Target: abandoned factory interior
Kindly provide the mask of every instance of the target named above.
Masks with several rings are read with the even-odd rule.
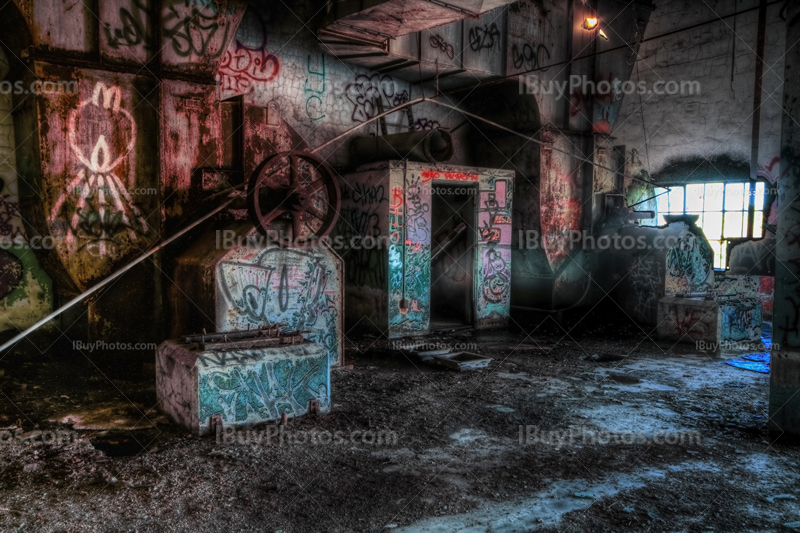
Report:
[[[800,0],[0,0],[0,532],[402,532],[406,533],[643,532],[731,533],[800,531]]]

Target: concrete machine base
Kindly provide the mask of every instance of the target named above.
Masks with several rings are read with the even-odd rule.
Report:
[[[330,375],[327,350],[315,343],[307,341],[291,345],[282,344],[274,346],[221,352],[201,348],[199,344],[185,344],[180,341],[167,340],[158,347],[156,358],[156,391],[164,410],[178,423],[198,435],[210,434],[218,423],[224,426],[243,426],[280,419],[284,413],[289,417],[301,416],[311,411],[326,412],[330,411]]]

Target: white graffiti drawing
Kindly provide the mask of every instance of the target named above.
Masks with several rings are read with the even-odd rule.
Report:
[[[134,149],[136,138],[136,125],[131,113],[121,106],[121,89],[115,86],[108,87],[99,81],[95,86],[91,98],[81,102],[67,117],[68,142],[71,150],[78,160],[81,167],[54,204],[49,217],[51,226],[62,220],[67,221],[66,236],[67,247],[73,252],[81,242],[80,248],[86,247],[92,255],[103,256],[112,251],[116,243],[115,238],[118,234],[127,232],[131,240],[137,240],[137,234],[149,232],[146,221],[134,203],[127,186],[114,172]],[[107,135],[112,135],[112,144],[123,147],[116,149],[121,152],[115,154]],[[87,145],[93,147],[88,155],[83,149]]]

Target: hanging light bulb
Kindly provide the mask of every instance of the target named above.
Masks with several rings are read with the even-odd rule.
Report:
[[[599,32],[599,36],[603,38],[604,40],[608,40],[608,37],[602,29],[600,29]]]

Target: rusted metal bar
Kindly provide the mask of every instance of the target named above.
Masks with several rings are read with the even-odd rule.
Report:
[[[248,350],[281,345],[303,343],[304,337],[300,334],[288,335],[276,337],[240,340],[223,342],[223,341],[212,343],[202,343],[199,348],[203,351],[210,351],[223,352],[241,350]]]
[[[439,255],[447,249],[467,228],[466,223],[463,221],[459,224],[448,233],[443,240],[431,254],[431,263],[433,263]]]
[[[271,327],[247,330],[208,333],[186,336],[184,336],[184,344],[218,342],[226,342],[230,340],[253,339],[267,337],[275,338],[279,336],[280,332],[280,327],[276,326]]]

